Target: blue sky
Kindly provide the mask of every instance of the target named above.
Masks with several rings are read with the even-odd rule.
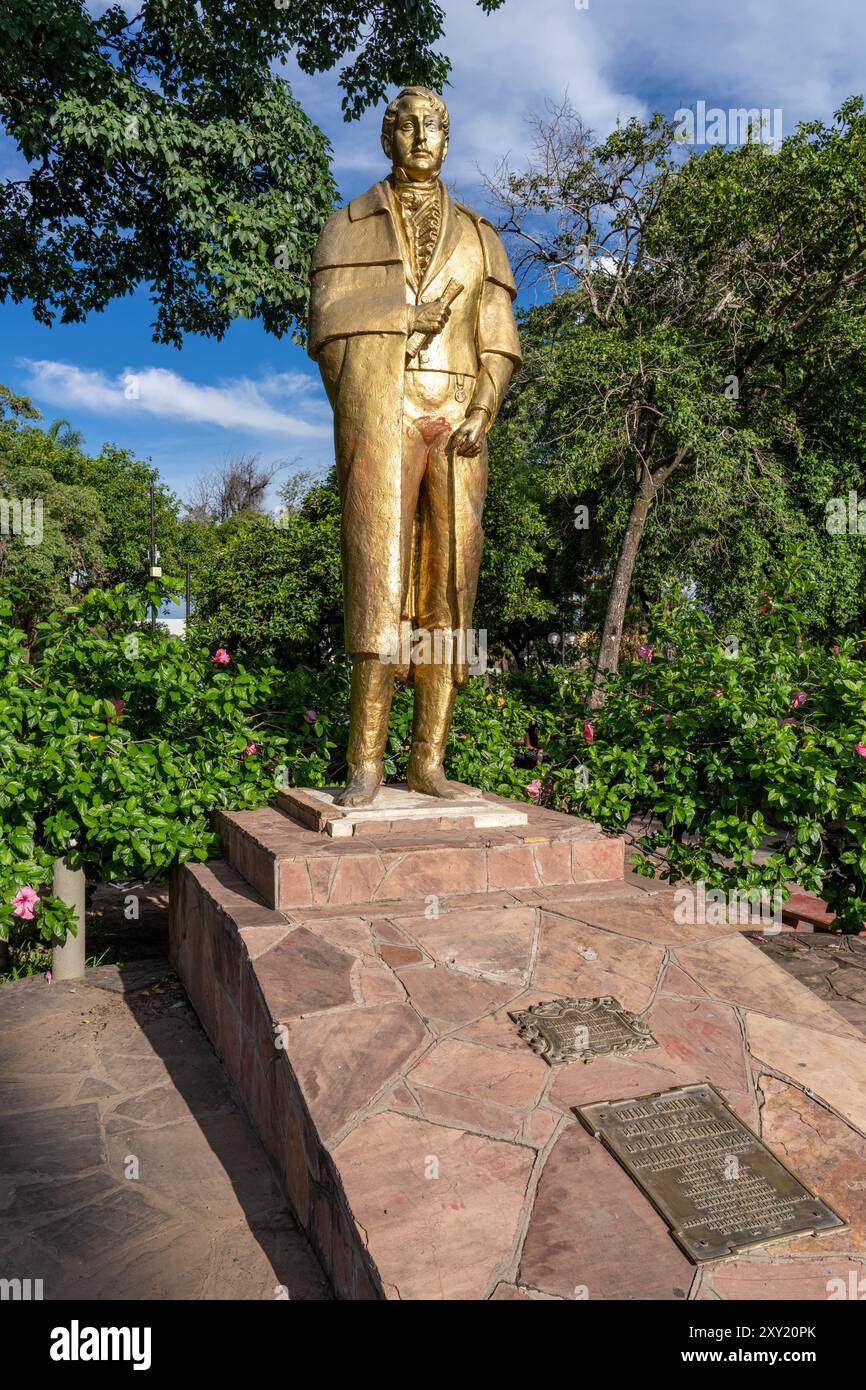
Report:
[[[526,117],[565,95],[599,135],[623,118],[696,105],[781,108],[785,134],[805,118],[828,118],[844,97],[866,89],[866,5],[863,0],[700,0],[587,0],[507,0],[503,10],[487,17],[469,0],[445,0],[447,24],[444,47],[453,62],[452,86],[445,94],[451,113],[451,140],[444,179],[464,200],[483,208],[478,168],[490,170],[504,158],[518,165],[527,158],[530,140]],[[42,327],[34,322],[26,305],[0,307],[0,381],[32,396],[48,420],[62,415],[83,431],[89,450],[111,440],[151,459],[181,498],[187,496],[195,479],[234,453],[258,453],[264,461],[285,463],[281,477],[298,468],[325,470],[331,459],[330,416],[315,368],[298,346],[272,338],[256,325],[238,321],[221,342],[189,337],[181,351],[151,342],[151,307],[144,289],[80,325]],[[296,95],[334,143],[336,174],[343,198],[350,198],[387,172],[378,139],[381,109],[348,126],[341,121],[336,74],[312,78],[289,72]],[[138,399],[125,399],[124,374],[137,373],[142,384]],[[14,149],[0,145],[0,175],[15,167]]]

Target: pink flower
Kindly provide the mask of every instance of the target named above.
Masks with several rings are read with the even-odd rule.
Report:
[[[652,702],[643,706],[642,709],[643,712],[651,711],[653,708]]]
[[[595,734],[593,724],[587,721],[583,724],[582,729],[583,734],[587,741],[591,743],[594,739]]]
[[[854,751],[861,757],[866,758],[866,743],[859,742],[854,745]]]
[[[799,709],[804,704],[808,697],[806,693],[798,690],[794,692],[791,704],[792,709]]]
[[[309,724],[315,723],[318,717],[315,709],[309,708],[304,713],[304,720]]]
[[[669,713],[665,713],[661,715],[662,721],[666,723],[670,722],[671,717]]]
[[[119,698],[111,698],[109,701],[114,708],[116,717],[119,719],[126,703],[125,699]]]
[[[45,972],[45,977],[46,983],[50,984],[53,983],[53,973],[50,969]]]
[[[833,648],[833,652],[837,654],[840,652],[840,648],[839,644],[834,644]]]
[[[637,651],[638,658],[651,663],[653,659],[653,648],[647,645],[642,644],[638,646]]]
[[[214,654],[212,658],[212,662],[222,665],[228,664],[231,659],[226,649],[221,647]]]
[[[13,914],[23,920],[33,920],[35,915],[35,906],[40,900],[39,896],[31,885],[24,885],[12,900],[12,908]]]
[[[713,694],[717,697],[722,696],[723,692],[721,688],[719,688],[714,690]]]
[[[251,742],[247,744],[243,751],[242,756],[247,757],[253,756],[257,751],[257,745]]]
[[[532,798],[538,798],[541,791],[541,780],[536,778],[526,784],[525,790],[527,795]]]

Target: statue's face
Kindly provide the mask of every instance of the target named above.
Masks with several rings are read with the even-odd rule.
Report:
[[[428,179],[438,175],[446,153],[448,140],[439,114],[422,97],[406,97],[400,102],[392,137],[391,155],[394,167],[402,170],[411,179]]]

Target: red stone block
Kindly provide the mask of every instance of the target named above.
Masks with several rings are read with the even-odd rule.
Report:
[[[534,852],[540,882],[544,885],[561,885],[571,882],[571,842],[566,840],[543,845],[537,845]]]
[[[528,845],[515,846],[492,847],[488,853],[489,886],[490,890],[505,889],[535,888],[538,884],[538,875],[532,846]]]
[[[384,869],[378,854],[355,854],[346,856],[339,860],[331,885],[329,896],[329,904],[352,904],[370,901],[375,895],[376,888],[382,880]]]
[[[488,888],[484,848],[456,849],[426,849],[409,852],[390,865],[384,878],[371,896],[376,900],[446,894],[452,892],[480,892]]]
[[[313,890],[307,868],[306,860],[287,860],[279,863],[279,906],[284,909],[309,906],[313,906]]]
[[[624,864],[624,841],[618,837],[600,836],[594,839],[577,839],[572,842],[572,877],[575,882],[583,882],[599,880],[622,879]]]

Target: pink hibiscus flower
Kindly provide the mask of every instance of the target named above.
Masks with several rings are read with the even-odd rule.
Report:
[[[540,795],[541,789],[541,784],[540,779],[534,779],[526,784],[525,790],[527,795],[535,800]]]
[[[315,709],[309,708],[304,713],[304,720],[309,724],[315,723],[318,717]]]
[[[253,756],[257,751],[257,745],[251,742],[247,744],[243,751],[242,756],[247,757]]]
[[[35,906],[41,900],[33,887],[25,884],[18,892],[11,902],[13,914],[23,920],[33,920],[35,915]]]
[[[231,659],[229,654],[226,649],[221,647],[214,654],[211,659],[214,663],[222,665],[228,664]]]
[[[587,741],[591,743],[594,739],[594,728],[591,722],[586,722],[584,723],[582,728],[583,734]]]
[[[866,758],[866,743],[859,742],[854,745],[854,751],[860,756]]]

